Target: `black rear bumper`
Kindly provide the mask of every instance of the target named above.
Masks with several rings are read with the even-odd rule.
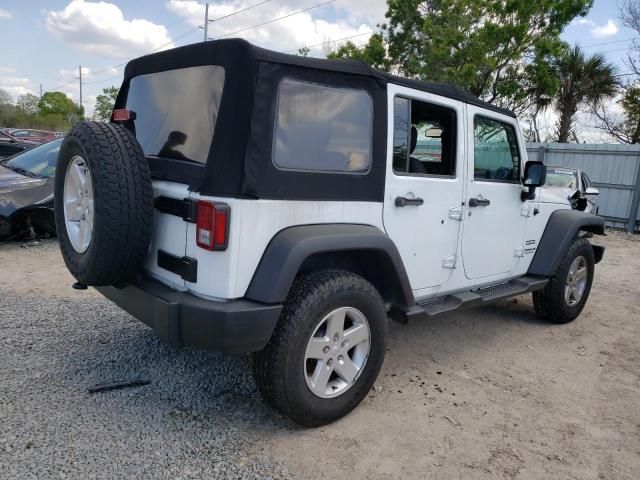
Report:
[[[269,305],[242,299],[224,302],[206,300],[185,292],[176,291],[149,277],[145,277],[133,284],[121,289],[113,287],[95,287],[100,293],[126,311],[153,329],[161,339],[177,347],[188,346],[229,353],[243,353],[261,350],[269,340],[282,310],[282,305]]]

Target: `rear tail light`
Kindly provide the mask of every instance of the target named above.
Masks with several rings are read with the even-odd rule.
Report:
[[[135,120],[136,117],[135,112],[127,109],[114,109],[112,115],[112,120],[115,122],[120,122],[132,120]]]
[[[230,210],[229,206],[225,204],[202,201],[197,201],[196,226],[196,242],[199,247],[213,251],[225,251],[228,245],[229,224]]]

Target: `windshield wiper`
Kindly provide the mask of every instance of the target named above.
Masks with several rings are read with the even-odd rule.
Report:
[[[37,177],[38,175],[28,170],[21,167],[15,166],[8,163],[2,165],[10,169],[26,176],[33,177]]]

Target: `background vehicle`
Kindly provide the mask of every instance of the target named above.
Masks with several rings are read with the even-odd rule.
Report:
[[[55,234],[55,225],[53,207],[53,180],[59,151],[62,139],[29,149],[8,159],[0,161],[0,239],[20,235],[25,233],[31,236],[41,233]]]
[[[552,196],[556,196],[563,199],[570,199],[570,202],[578,209],[587,213],[598,214],[598,202],[599,190],[591,185],[592,183],[587,174],[583,170],[571,168],[552,166],[547,166],[547,172],[546,182],[541,194],[542,201],[549,199],[552,201],[559,201]]]
[[[533,291],[536,313],[550,321],[563,324],[577,318],[588,299],[596,263],[602,258],[605,248],[590,244],[579,232],[604,233],[604,220],[572,209],[566,198],[542,203],[538,187],[545,183],[546,167],[540,162],[526,160],[526,149],[515,115],[451,86],[403,79],[376,71],[362,62],[321,60],[270,52],[238,40],[222,40],[177,48],[128,62],[111,123],[81,122],[64,138],[56,171],[55,206],[60,248],[78,289],[90,285],[152,328],[174,346],[192,346],[232,353],[253,351],[253,370],[260,393],[275,408],[301,425],[312,426],[331,422],[355,408],[372,387],[384,360],[388,316],[404,323]]]
[[[43,131],[44,130],[22,129],[15,129],[10,132],[12,136],[19,140],[28,141],[33,142],[39,144],[45,143],[53,140],[59,138],[55,132]]]
[[[5,132],[0,132],[0,159],[8,157],[32,148],[38,144],[28,141],[22,141],[17,139],[11,135]]]

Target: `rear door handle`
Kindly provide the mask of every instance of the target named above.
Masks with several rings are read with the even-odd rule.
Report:
[[[469,207],[489,206],[490,204],[490,200],[486,199],[470,198],[468,202]]]
[[[410,205],[414,206],[418,206],[423,205],[424,201],[422,198],[408,198],[400,196],[399,196],[395,198],[395,203],[396,207],[404,207]]]

